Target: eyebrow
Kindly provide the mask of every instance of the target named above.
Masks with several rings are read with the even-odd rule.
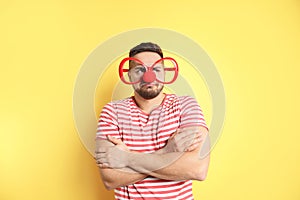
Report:
[[[139,64],[133,60],[129,60],[129,70],[136,65]],[[133,64],[134,66],[132,66]]]

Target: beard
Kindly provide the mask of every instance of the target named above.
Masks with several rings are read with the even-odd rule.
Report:
[[[158,96],[162,90],[163,90],[164,86],[160,84],[158,84],[155,89],[151,88],[150,88],[146,86],[143,87],[143,86],[140,87],[135,89],[135,90],[139,95],[145,99],[150,100],[148,99],[152,99]]]

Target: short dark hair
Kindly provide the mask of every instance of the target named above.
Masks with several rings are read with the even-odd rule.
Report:
[[[129,53],[129,57],[132,57],[137,54],[143,52],[148,52],[146,51],[153,52],[154,52],[160,55],[161,58],[163,58],[163,53],[161,49],[157,44],[150,42],[144,42],[146,43],[142,43],[132,48]]]

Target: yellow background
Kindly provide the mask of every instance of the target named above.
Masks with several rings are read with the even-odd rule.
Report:
[[[215,63],[224,83],[226,95],[226,119],[222,136],[213,150],[208,177],[206,181],[194,184],[195,199],[212,200],[226,199],[234,200],[275,199],[300,200],[300,174],[299,115],[300,17],[300,0],[264,1],[176,1],[172,0],[158,1],[115,1],[60,1],[56,0],[36,1],[1,1],[0,3],[0,95],[0,200],[31,199],[55,200],[112,199],[112,192],[107,192],[103,186],[93,159],[81,143],[74,125],[72,111],[72,98],[74,83],[82,63],[95,47],[112,36],[133,29],[147,27],[165,28],[179,32],[191,38],[206,50]]]

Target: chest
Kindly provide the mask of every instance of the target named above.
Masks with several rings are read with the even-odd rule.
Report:
[[[162,106],[154,110],[149,114],[144,113],[140,110],[133,106],[128,106],[124,112],[118,112],[117,117],[118,124],[120,136],[123,141],[129,148],[131,150],[142,152],[146,152],[150,153],[157,150],[162,148],[166,145],[167,141],[172,134],[178,129],[180,122],[180,110],[179,106],[175,105],[170,105],[168,106]]]

